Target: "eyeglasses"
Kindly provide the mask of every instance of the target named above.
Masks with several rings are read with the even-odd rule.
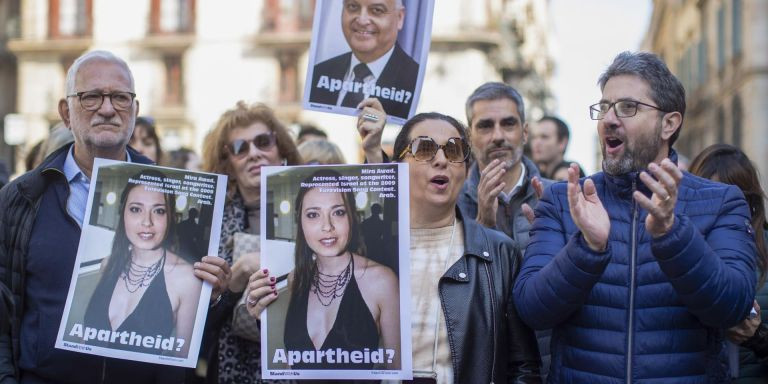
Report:
[[[243,156],[249,152],[251,143],[258,149],[262,151],[266,151],[272,148],[276,143],[276,138],[273,131],[268,133],[264,133],[257,135],[251,140],[238,139],[233,141],[225,146],[233,156],[239,157]]]
[[[410,152],[417,161],[426,162],[432,161],[436,155],[439,149],[443,149],[444,156],[449,162],[460,163],[466,160],[469,155],[469,147],[460,137],[452,137],[447,140],[446,144],[442,145],[437,144],[433,139],[427,136],[418,136],[399,154],[399,159],[404,158],[406,154]]]
[[[81,105],[85,110],[92,111],[98,110],[102,105],[104,97],[109,97],[114,108],[118,110],[127,110],[131,108],[135,97],[135,93],[122,91],[108,93],[104,93],[97,91],[86,91],[84,92],[78,92],[74,94],[67,95],[67,97],[78,97]]]
[[[594,120],[602,120],[603,118],[613,106],[616,116],[622,118],[635,116],[637,113],[638,105],[642,105],[653,108],[662,112],[669,113],[656,106],[633,100],[621,100],[613,103],[605,102],[601,102],[590,106],[590,118]]]

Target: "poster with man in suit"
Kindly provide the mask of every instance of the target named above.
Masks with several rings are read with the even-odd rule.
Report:
[[[380,100],[392,123],[402,123],[414,114],[419,97],[429,47],[434,0],[345,0],[341,1],[317,0],[309,63],[304,95],[304,107],[308,109],[350,115],[358,115],[357,105],[366,97],[375,97]]]

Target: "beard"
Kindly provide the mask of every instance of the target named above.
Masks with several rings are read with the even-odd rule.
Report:
[[[609,159],[606,155],[606,144],[603,140],[601,147],[603,158],[602,164],[604,172],[614,176],[644,169],[653,161],[656,159],[661,148],[661,133],[662,123],[660,120],[653,131],[650,135],[641,135],[632,143],[625,141],[625,146],[624,153],[619,157]]]
[[[498,158],[499,160],[503,161],[505,169],[509,170],[520,161],[523,155],[523,146],[521,145],[516,147],[506,142],[500,145],[491,144],[492,146],[482,151],[474,151],[475,156],[482,168],[486,167],[493,160]],[[504,148],[511,151],[511,158],[505,159],[501,156],[494,156],[489,152],[500,148]]]

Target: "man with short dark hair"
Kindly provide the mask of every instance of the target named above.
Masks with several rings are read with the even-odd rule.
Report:
[[[472,93],[466,103],[466,110],[471,147],[475,160],[470,169],[468,177],[460,194],[458,203],[468,216],[475,219],[484,226],[497,229],[507,234],[522,252],[528,242],[530,223],[524,212],[523,205],[534,207],[538,199],[537,190],[542,188],[538,169],[532,161],[523,155],[523,149],[528,137],[528,126],[525,120],[523,99],[515,89],[506,84],[493,82],[483,84]]]
[[[599,81],[603,98],[590,107],[591,118],[596,120],[603,157],[603,171],[580,181],[574,165],[569,170],[568,182],[552,184],[539,202],[522,268],[514,287],[515,303],[522,318],[534,329],[553,329],[551,347],[552,355],[549,382],[619,383],[625,382],[715,383],[728,382],[726,365],[721,362],[724,330],[741,322],[752,307],[755,291],[755,247],[748,206],[738,187],[716,183],[681,172],[675,165],[677,156],[672,146],[679,134],[685,111],[685,90],[663,62],[654,54],[625,52],[617,56]]]
[[[309,100],[311,102],[355,108],[367,97],[378,97],[387,114],[406,119],[411,108],[415,86],[420,66],[397,43],[398,32],[403,28],[406,10],[401,0],[344,0],[341,20],[343,33],[351,51],[314,65],[312,84]],[[330,84],[335,81],[347,86],[337,89]]]
[[[563,180],[567,179],[567,169],[571,162],[564,160],[564,155],[569,143],[570,135],[569,129],[566,123],[559,118],[552,116],[546,115],[531,126],[531,157],[538,167],[543,177],[554,180]],[[584,177],[584,173],[579,165],[580,177]]]
[[[15,311],[10,319],[10,331],[0,333],[0,383],[58,383],[64,381],[71,383],[182,383],[185,373],[182,368],[157,365],[85,354],[54,348],[60,321],[62,317],[77,253],[95,157],[149,164],[150,160],[127,147],[139,109],[131,71],[123,60],[108,52],[94,51],[85,54],[74,61],[66,76],[66,97],[60,100],[58,106],[60,116],[75,138],[74,143],[63,146],[45,159],[41,165],[11,182],[0,191],[0,283],[12,292]],[[229,269],[225,260],[215,257],[207,257],[195,265],[195,275],[213,284],[212,301],[227,288]]]

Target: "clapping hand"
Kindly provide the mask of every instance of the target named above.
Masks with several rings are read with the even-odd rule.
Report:
[[[651,190],[652,194],[650,199],[642,194],[640,191],[635,191],[633,195],[634,198],[640,206],[649,212],[645,222],[646,230],[655,238],[659,237],[667,233],[673,226],[675,217],[674,212],[679,185],[683,177],[682,173],[676,165],[668,159],[664,159],[659,165],[652,163],[648,166],[648,170],[655,176],[655,179],[645,172],[640,173],[640,180]]]
[[[507,184],[501,180],[507,171],[505,163],[495,158],[481,171],[477,189],[478,207],[477,222],[487,227],[492,228],[496,227],[496,220],[498,208],[498,196]]]
[[[534,189],[537,201],[542,198],[543,192],[543,185],[539,177],[535,176],[531,179],[531,183]],[[527,203],[523,203],[521,207],[523,213],[530,224],[532,224],[535,218],[534,209]]]
[[[607,213],[597,194],[595,185],[591,178],[587,178],[584,183],[582,188],[579,183],[579,174],[578,167],[574,162],[568,170],[568,178],[567,193],[570,212],[574,222],[581,231],[583,237],[590,249],[597,252],[606,250],[607,242],[609,236],[611,223]]]

